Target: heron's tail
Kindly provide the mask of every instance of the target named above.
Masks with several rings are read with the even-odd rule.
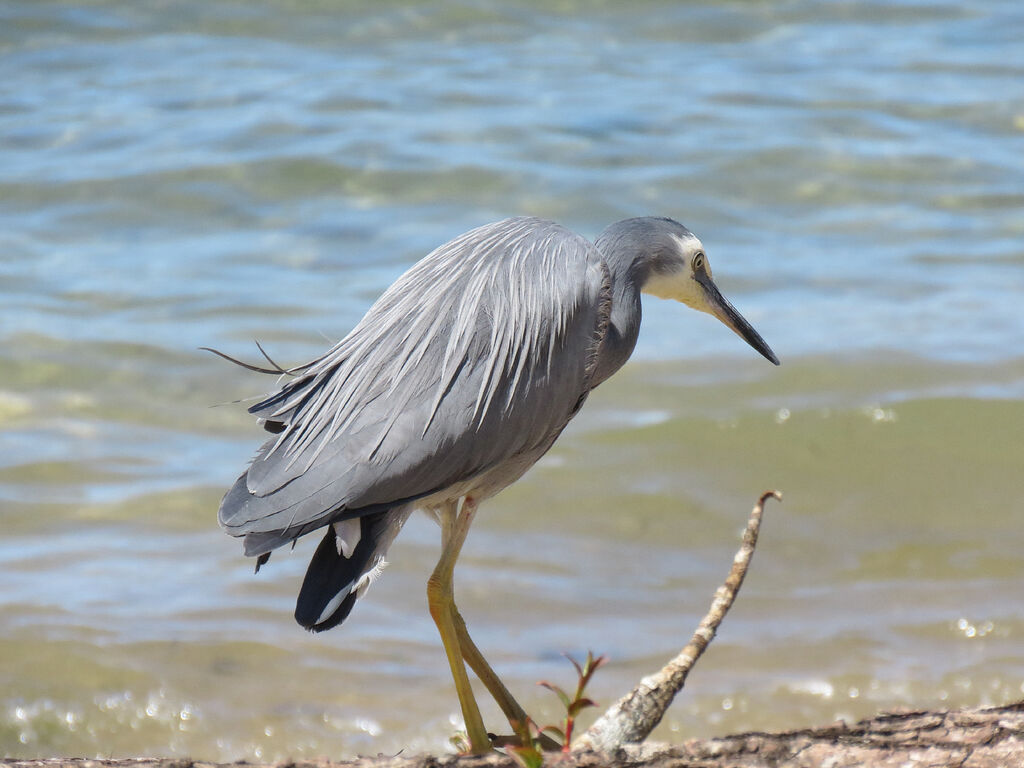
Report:
[[[385,557],[387,550],[409,515],[407,510],[392,509],[338,522],[329,526],[308,567],[296,604],[295,619],[300,625],[314,632],[320,632],[337,626],[348,616],[355,602],[366,590],[386,564]]]

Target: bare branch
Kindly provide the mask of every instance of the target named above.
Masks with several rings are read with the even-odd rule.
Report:
[[[781,501],[782,495],[777,491],[768,491],[762,495],[753,509],[729,574],[723,585],[716,591],[710,609],[700,623],[688,645],[658,672],[645,678],[628,694],[610,707],[577,741],[573,748],[611,751],[624,745],[642,743],[661,720],[675,696],[682,688],[691,669],[714,637],[718,627],[733,603],[744,578],[756,546],[764,504],[769,497]]]

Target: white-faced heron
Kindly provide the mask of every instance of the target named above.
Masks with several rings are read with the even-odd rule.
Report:
[[[405,273],[376,301],[356,327],[323,356],[290,370],[285,384],[249,409],[272,435],[222,501],[218,520],[230,535],[244,538],[245,553],[264,564],[272,550],[325,526],[326,532],[311,561],[298,596],[295,618],[302,626],[317,632],[339,625],[384,566],[386,551],[413,510],[424,509],[441,523],[442,553],[427,586],[429,606],[447,654],[473,752],[491,749],[463,662],[468,663],[497,701],[518,735],[525,734],[526,716],[473,644],[453,599],[453,568],[479,503],[517,480],[547,451],[593,390],[622,366],[634,350],[641,320],[641,292],[676,300],[717,317],[771,362],[779,362],[765,341],[717,290],[702,243],[682,225],[668,218],[634,218],[614,223],[593,243],[555,223],[533,218],[513,218],[477,228],[437,248]]]

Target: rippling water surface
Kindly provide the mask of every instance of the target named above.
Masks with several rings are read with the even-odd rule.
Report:
[[[460,602],[480,644],[540,722],[557,718],[553,700],[535,682],[571,678],[561,652],[609,654],[592,694],[607,703],[683,645],[727,568],[748,509],[761,489],[782,487],[786,502],[770,507],[759,551],[739,602],[657,735],[667,739],[816,724],[900,705],[947,706],[1014,701],[1024,689],[1024,538],[1015,509],[1024,486],[1024,10],[1015,2],[555,3],[302,3],[286,2],[69,3],[13,0],[0,8],[0,753],[15,756],[181,754],[209,759],[270,758],[444,749],[460,718],[438,639],[425,608],[424,583],[438,552],[437,529],[415,518],[392,549],[392,566],[340,630],[312,637],[291,621],[294,595],[315,541],[278,556],[259,574],[215,524],[216,504],[261,439],[237,399],[264,392],[270,382],[197,351],[204,344],[254,358],[256,338],[282,363],[304,362],[348,331],[391,280],[436,245],[477,224],[519,213],[556,219],[591,237],[618,217],[674,215],[703,237],[721,286],[784,360],[776,370],[712,319],[651,299],[635,360],[599,390],[544,461],[484,509],[457,572]]]

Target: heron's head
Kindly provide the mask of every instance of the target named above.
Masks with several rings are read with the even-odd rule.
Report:
[[[685,227],[672,219],[645,217],[622,221],[609,227],[598,241],[598,247],[606,254],[611,247],[621,254],[628,251],[632,259],[631,272],[642,292],[662,298],[676,300],[690,307],[712,315],[725,324],[771,362],[778,365],[779,361],[768,345],[750,324],[720,292],[713,280],[711,266],[701,241]]]

